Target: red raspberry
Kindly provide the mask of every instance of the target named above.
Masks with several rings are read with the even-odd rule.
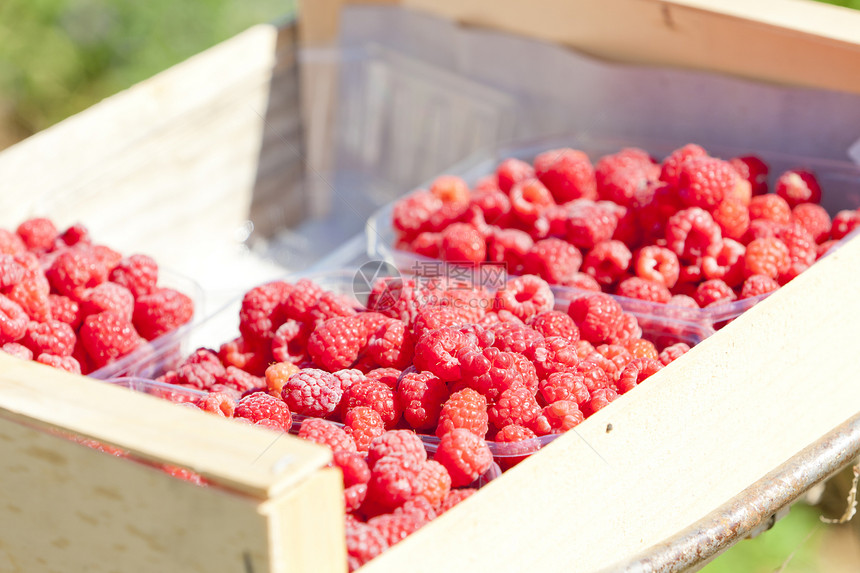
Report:
[[[395,229],[407,237],[412,237],[423,231],[429,230],[429,223],[431,218],[442,206],[442,201],[429,191],[421,190],[397,201],[394,205],[392,223]]]
[[[409,458],[417,464],[422,463],[427,460],[427,452],[421,439],[414,431],[406,430],[389,430],[380,436],[373,439],[369,447],[367,460],[370,468],[374,469],[376,462],[383,458],[397,456]]]
[[[378,413],[382,419],[386,429],[394,427],[401,418],[402,406],[395,397],[394,391],[382,382],[373,382],[369,381],[351,386],[344,394],[343,399],[344,409],[347,411],[360,406],[370,407]]]
[[[7,297],[11,300],[19,304],[26,314],[33,320],[43,322],[51,319],[51,312],[50,299],[49,297],[50,287],[44,279],[35,277],[22,280],[7,292]]]
[[[432,183],[429,191],[444,203],[464,203],[469,201],[470,192],[467,184],[462,178],[451,175],[443,175],[436,178]]]
[[[24,360],[32,360],[34,357],[32,351],[23,345],[16,342],[7,342],[0,346],[0,350],[6,353]]]
[[[631,207],[643,235],[648,239],[664,237],[666,221],[678,211],[684,208],[679,196],[675,187],[662,182],[656,182],[648,186],[637,195]]]
[[[709,249],[701,262],[701,268],[703,276],[708,279],[721,279],[728,285],[732,287],[740,285],[744,278],[744,260],[746,249],[741,243],[728,238],[724,238]]]
[[[327,370],[334,371],[351,367],[356,361],[366,341],[366,337],[362,335],[362,322],[356,317],[336,317],[326,321],[315,329],[309,337],[307,345],[308,352],[315,364]]]
[[[484,261],[486,257],[486,242],[481,233],[472,225],[464,223],[454,223],[446,228],[442,233],[441,255],[444,260],[461,263],[478,263]]]
[[[672,295],[668,288],[661,284],[638,277],[630,277],[621,281],[616,288],[615,294],[619,296],[660,303],[664,303],[668,302]]]
[[[773,194],[767,194],[754,197],[751,201],[749,207],[749,213],[751,221],[758,219],[766,219],[774,222],[780,225],[788,224],[791,218],[791,209],[788,203],[780,196]]]
[[[352,512],[357,511],[363,503],[366,498],[367,488],[367,484],[358,484],[344,488],[344,504],[347,515]],[[349,565],[352,565],[351,560]]]
[[[0,254],[0,289],[6,289],[19,283],[23,280],[27,271],[12,255],[4,254]]]
[[[719,227],[708,212],[698,207],[692,207],[680,211],[670,217],[666,225],[665,236],[668,248],[674,252],[681,258],[689,260],[694,260],[703,255],[710,246],[720,240],[721,232]]]
[[[624,243],[614,240],[609,240],[597,244],[585,257],[582,267],[583,271],[592,276],[602,285],[609,285],[618,281],[626,274],[632,259],[632,254]]]
[[[842,210],[837,213],[832,220],[831,239],[836,240],[840,240],[852,232],[855,228],[860,227],[860,211]]]
[[[775,187],[775,193],[784,199],[792,208],[803,203],[809,203],[818,204],[821,200],[821,188],[815,176],[811,171],[799,169],[785,172],[777,179]]]
[[[18,235],[30,251],[39,252],[49,251],[53,246],[58,235],[58,231],[52,221],[46,218],[32,218],[20,224],[16,231]]]
[[[752,195],[760,195],[767,192],[767,179],[769,170],[767,165],[759,158],[755,156],[743,156],[730,159],[730,164],[734,167],[742,178],[750,183]]]
[[[84,316],[105,311],[111,311],[127,320],[131,321],[136,301],[130,290],[116,283],[104,282],[85,293],[81,299],[80,310]]]
[[[374,439],[384,434],[385,430],[383,421],[379,413],[370,407],[360,406],[347,410],[344,416],[344,430],[354,439],[356,446],[358,452],[366,452]]]
[[[436,436],[441,437],[456,428],[465,429],[482,438],[488,433],[488,426],[487,399],[482,395],[469,387],[452,394],[442,406],[436,431]]]
[[[768,219],[755,219],[757,220],[752,220],[745,236],[743,242],[747,243],[759,238],[770,238],[777,237],[784,225]]]
[[[515,386],[503,391],[493,405],[488,408],[489,421],[497,428],[503,428],[509,424],[528,425],[541,414],[541,409],[533,395],[523,386]]]
[[[534,224],[548,207],[554,204],[553,198],[550,192],[543,183],[535,179],[528,179],[517,183],[513,186],[510,192],[511,208],[512,212],[522,223],[529,225]]]
[[[581,406],[582,411],[586,419],[587,418],[597,411],[602,409],[607,406],[619,396],[616,391],[609,388],[602,388],[592,391],[591,400]]]
[[[621,323],[623,311],[619,303],[607,295],[600,293],[576,298],[570,304],[568,313],[576,323],[580,331],[580,336],[593,344],[601,344],[608,341],[618,329]]]
[[[734,292],[722,279],[710,279],[699,284],[694,298],[699,306],[703,308],[711,305],[728,303],[733,301],[737,298]]]
[[[128,288],[135,297],[151,293],[156,289],[158,278],[158,266],[154,259],[146,255],[134,254],[121,260],[111,271],[109,275],[109,280]]]
[[[348,521],[346,527],[346,542],[348,566],[350,572],[354,571],[368,562],[388,548],[388,543],[385,537],[377,528],[362,522]]]
[[[403,406],[403,418],[411,427],[417,430],[430,430],[436,427],[443,402],[447,400],[449,395],[446,383],[441,380],[430,372],[404,372],[397,387],[397,398]]]
[[[300,322],[304,322],[311,321],[313,318],[311,313],[318,305],[322,296],[325,292],[322,288],[312,281],[308,279],[300,279],[293,284],[287,291],[279,309],[279,314],[283,314],[284,318],[291,318]]]
[[[637,358],[628,363],[621,372],[617,383],[618,393],[623,394],[629,391],[649,377],[663,368],[663,364],[656,360],[644,358]]]
[[[656,347],[652,341],[639,338],[631,338],[618,343],[625,347],[633,358],[645,358],[658,359],[658,352]]]
[[[294,287],[282,281],[274,281],[251,289],[244,295],[239,315],[240,320],[239,329],[243,337],[249,340],[260,341],[270,341],[275,330],[286,320],[283,311],[279,308]]]
[[[541,435],[565,433],[575,427],[584,420],[584,416],[578,406],[577,402],[570,400],[559,400],[545,406],[542,411],[540,416],[533,422],[537,434]]]
[[[451,488],[451,478],[444,466],[437,462],[432,460],[428,460],[423,463],[420,477],[424,484],[424,488],[420,496],[430,503],[431,508],[439,508],[447,497]]]
[[[535,243],[526,232],[516,229],[499,229],[493,228],[487,240],[487,257],[490,262],[505,264],[508,273],[519,274],[525,257]]]
[[[787,271],[790,265],[790,257],[788,248],[781,240],[774,238],[763,238],[754,240],[747,245],[745,259],[746,277],[756,274],[765,275],[772,278],[776,278]]]
[[[554,310],[550,310],[532,316],[527,321],[527,325],[536,330],[545,337],[558,336],[575,343],[579,338],[579,330],[572,318],[567,314],[563,312]]]
[[[445,306],[430,305],[422,308],[416,312],[412,325],[413,338],[416,342],[416,347],[426,333],[437,331],[444,328],[449,328],[455,330],[463,325],[463,317],[453,308],[449,306]]]
[[[739,201],[732,199],[728,199],[723,201],[712,211],[712,215],[715,221],[719,226],[723,237],[740,240],[745,236],[750,224],[750,217],[748,207]]]
[[[840,243],[840,241],[832,240],[827,240],[818,245],[817,252],[817,259],[819,259],[826,255],[833,247]]]
[[[46,353],[40,353],[35,359],[35,361],[55,368],[79,375],[82,373],[80,364],[76,359],[71,356],[62,356]]]
[[[59,321],[51,321],[44,323],[29,321],[26,331],[20,342],[31,350],[36,355],[44,353],[60,356],[71,356],[77,339],[74,330],[66,323]]]
[[[579,369],[573,369],[552,373],[540,383],[540,393],[545,403],[549,404],[560,400],[572,400],[578,404],[582,404],[590,399],[590,395],[585,376],[586,372],[592,374],[596,371],[592,368],[591,370]],[[593,385],[598,383],[593,376],[588,381]],[[605,385],[605,375],[603,385]]]
[[[345,296],[329,291],[324,291],[307,312],[307,321],[316,325],[322,324],[326,319],[342,316],[353,316],[357,314],[352,301]]]
[[[578,198],[597,199],[597,193],[594,169],[587,155],[581,151],[567,148],[549,150],[541,153],[534,158],[535,175],[549,190],[557,203],[564,203]]]
[[[429,371],[444,381],[454,381],[461,377],[460,362],[460,356],[463,351],[477,349],[469,336],[455,328],[445,327],[435,330],[431,330],[422,335],[415,347],[414,364],[421,371]]]
[[[544,345],[544,338],[540,333],[533,329],[520,325],[508,323],[500,323],[491,328],[495,338],[494,343],[494,347],[506,352],[513,352],[533,356],[536,351]]]
[[[338,449],[333,456],[333,465],[341,470],[343,477],[343,483],[345,488],[356,485],[368,483],[371,476],[370,468],[362,455],[356,452],[343,449]]]
[[[122,255],[118,252],[104,245],[82,245],[77,248],[89,248],[93,254],[104,266],[108,275],[122,259]]]
[[[541,278],[531,275],[524,275],[507,281],[504,287],[496,292],[495,308],[509,311],[520,320],[524,320],[536,314],[552,310],[554,303],[554,297],[548,284]]]
[[[600,353],[595,351],[595,352],[587,356],[584,361],[585,362],[593,363],[596,367],[604,372],[607,381],[606,386],[615,389],[615,383],[620,373],[620,368],[616,363]],[[607,345],[599,345],[603,347]]]
[[[234,415],[235,418],[244,418],[254,423],[264,419],[268,419],[277,423],[278,427],[286,431],[290,430],[292,423],[292,416],[286,404],[281,400],[271,396],[264,392],[257,392],[241,398],[235,408]]]
[[[368,382],[370,381],[366,375],[360,370],[354,368],[352,369],[345,369],[334,372],[332,375],[340,389],[344,392],[354,385]]]
[[[298,364],[309,360],[307,349],[307,342],[311,331],[307,325],[292,319],[287,319],[284,323],[280,325],[274,333],[271,343],[271,352],[273,359],[279,362],[289,362],[294,364]]]
[[[419,529],[431,519],[414,512],[395,512],[374,517],[368,521],[368,525],[372,526],[379,530],[382,535],[390,546],[394,545]]]
[[[216,386],[220,387],[225,391],[233,390],[241,395],[248,392],[262,390],[266,388],[266,382],[264,378],[252,375],[244,371],[233,366],[228,366],[223,374],[217,376],[217,382]]]
[[[397,390],[398,382],[403,371],[393,368],[385,368],[381,367],[369,371],[365,376],[368,381],[381,382],[385,384],[393,390]]]
[[[617,217],[605,207],[592,202],[584,201],[575,204],[571,207],[566,230],[566,237],[567,241],[579,248],[584,250],[593,248],[598,243],[611,239],[616,229],[618,222]]]
[[[598,196],[603,199],[608,199],[620,205],[627,206],[631,205],[638,192],[660,177],[660,167],[656,165],[648,154],[640,149],[628,148],[615,154],[602,157],[595,166],[595,172]]]
[[[194,304],[191,298],[180,292],[170,288],[160,288],[150,294],[142,295],[137,298],[134,303],[133,322],[135,327],[142,336],[148,340],[153,340],[191,321],[194,311]]]
[[[470,200],[470,208],[475,207],[483,214],[484,221],[492,225],[504,225],[510,223],[512,206],[509,197],[503,192],[498,189],[475,192],[473,193]]]
[[[523,260],[523,273],[537,275],[551,283],[558,284],[569,278],[577,272],[582,262],[582,256],[579,250],[573,245],[563,240],[556,238],[547,238],[536,242],[525,256]]]
[[[228,394],[216,392],[211,392],[199,399],[196,403],[199,408],[204,411],[220,417],[233,418],[236,406],[236,401]],[[284,430],[279,424],[279,429]]]
[[[780,230],[778,237],[788,247],[791,264],[789,271],[778,277],[783,284],[810,266],[816,260],[817,250],[817,246],[812,236],[802,225],[794,223],[787,226]]]
[[[382,367],[395,368],[401,370],[411,364],[414,351],[414,342],[407,324],[396,320],[392,320],[378,328],[369,340],[367,350],[371,358]]]
[[[508,193],[515,184],[528,179],[534,178],[535,174],[534,168],[529,164],[523,161],[513,158],[509,158],[501,162],[496,169],[496,174],[498,182],[498,186],[501,191]]]
[[[78,223],[69,227],[57,238],[53,247],[54,250],[59,250],[66,247],[70,247],[79,244],[91,244],[92,242],[88,229],[83,225]]]
[[[142,344],[143,340],[130,322],[110,312],[104,312],[87,316],[79,332],[80,339],[89,357],[97,368],[104,366],[129,353]]]
[[[572,343],[566,339],[559,337],[550,337],[545,340],[543,345],[530,356],[533,361],[539,379],[544,379],[554,372],[564,371],[573,367],[581,360],[577,352],[577,343]]]
[[[694,157],[685,161],[679,166],[678,179],[679,196],[688,207],[698,207],[710,211],[722,202],[724,198],[732,193],[740,178],[737,171],[726,161],[710,157]]]
[[[343,390],[339,381],[334,375],[323,370],[311,368],[306,368],[301,370],[288,379],[282,389],[281,397],[291,411],[302,415],[320,417],[327,417],[335,411],[343,395]]]
[[[660,179],[665,182],[675,187],[679,187],[682,166],[687,160],[695,158],[707,157],[707,152],[701,147],[695,144],[688,144],[683,147],[675,150],[669,156],[665,158],[662,164],[661,169]]]
[[[516,353],[512,353],[515,364],[515,367],[519,374],[525,387],[528,388],[532,395],[536,395],[537,393],[539,381],[534,363],[526,357],[521,354]],[[564,340],[564,338],[558,337]]]
[[[521,425],[511,424],[499,430],[494,439],[496,447],[493,453],[499,462],[501,469],[506,470],[518,464],[531,454],[538,450],[541,444],[535,440],[536,434],[530,429]]]
[[[5,229],[0,229],[0,253],[5,254],[13,255],[27,251],[26,250],[26,246],[21,238],[17,234]]]
[[[604,344],[596,347],[596,352],[614,364],[618,373],[620,373],[633,358],[632,354],[627,349],[623,344]]]
[[[370,514],[377,514],[390,512],[408,501],[421,495],[424,488],[422,473],[425,461],[417,461],[414,457],[395,454],[385,456],[375,461],[372,465],[372,473],[368,485],[367,497],[361,511]]]
[[[459,487],[468,485],[473,482],[487,471],[493,463],[492,453],[484,440],[465,429],[458,428],[446,433],[441,439],[435,454],[434,459],[445,467],[450,475],[452,487]]]
[[[422,256],[434,259],[441,258],[442,237],[441,233],[431,232],[422,232],[414,238],[411,242],[401,245],[395,245],[402,250],[408,250]]]
[[[667,365],[690,350],[690,346],[682,342],[678,342],[665,348],[660,352],[659,359],[664,366]]]
[[[451,489],[448,495],[439,510],[440,515],[458,504],[469,497],[478,490],[474,488],[460,488],[458,489]]]
[[[827,240],[831,231],[832,223],[830,216],[824,208],[819,205],[811,203],[800,203],[792,209],[792,222],[799,224],[805,228],[813,237],[816,242],[820,243]]]
[[[46,276],[56,291],[75,300],[80,300],[87,289],[94,287],[103,282],[107,279],[108,271],[104,264],[98,259],[92,250],[74,248],[62,252],[53,262],[46,272]]]
[[[343,429],[334,423],[318,418],[307,418],[302,421],[298,434],[298,437],[318,444],[326,446],[334,452],[345,452],[354,453],[357,451],[355,442],[351,436]],[[269,394],[261,394],[270,398]]]
[[[670,289],[677,283],[680,267],[677,255],[668,249],[654,245],[649,245],[638,250],[634,260],[633,268],[637,276],[665,286]]]
[[[266,369],[269,364],[267,355],[260,346],[251,343],[247,340],[240,336],[221,345],[218,352],[219,359],[226,365],[231,365],[255,375],[264,375]]]
[[[755,274],[750,276],[745,280],[741,289],[740,299],[746,299],[770,293],[778,289],[780,285],[773,277]]]

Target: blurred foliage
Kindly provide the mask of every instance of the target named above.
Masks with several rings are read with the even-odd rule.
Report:
[[[817,0],[817,1],[835,5],[860,10],[860,0]]]
[[[34,132],[81,110],[101,99],[146,78],[255,24],[287,17],[295,13],[296,0],[1,0],[0,6],[0,112],[5,107],[19,131]]]

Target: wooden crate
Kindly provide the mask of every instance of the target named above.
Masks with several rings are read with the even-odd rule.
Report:
[[[718,509],[806,447],[860,412],[860,387],[850,383],[856,375],[856,342],[860,337],[860,241],[854,240],[655,376],[646,389],[623,397],[368,565],[366,571],[520,571],[532,568],[565,571],[594,571],[630,559]],[[345,570],[340,482],[326,450],[293,438],[239,425],[0,354],[0,571],[91,571],[308,572]],[[302,139],[302,127],[327,121],[298,104],[313,99],[315,81],[325,81],[325,70],[310,78],[294,64],[297,33],[308,44],[328,43],[335,37],[339,1],[306,2],[300,26],[259,26],[23,142],[0,155],[0,184],[4,224],[14,223],[38,208],[41,199],[61,192],[74,199],[62,204],[69,214],[92,213],[93,201],[107,197],[148,216],[133,221],[119,211],[100,212],[98,225],[128,242],[117,247],[142,247],[180,265],[188,262],[175,252],[177,241],[198,248],[225,240],[220,230],[248,219],[251,209],[271,204],[272,189],[289,188],[288,207],[272,217],[272,226],[287,224],[309,208],[301,187],[302,151],[311,168],[326,160],[324,139]],[[564,43],[606,57],[673,64],[860,93],[860,40],[855,36],[860,15],[800,1],[730,2],[632,0],[530,3],[514,2],[405,0],[409,7]],[[151,464],[172,464],[199,472],[214,485],[203,488],[169,477]],[[106,455],[68,439],[70,435],[119,447],[146,464]],[[760,41],[736,58],[736,35],[754,28]],[[781,49],[802,57],[775,66],[768,56]],[[726,547],[745,531],[739,529],[717,546]],[[829,59],[828,70],[814,63],[818,57]],[[685,33],[694,23],[700,34]]]

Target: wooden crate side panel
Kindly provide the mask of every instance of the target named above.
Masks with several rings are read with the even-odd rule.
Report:
[[[860,386],[851,382],[856,379],[856,344],[860,336],[860,299],[857,295],[860,241],[855,239],[819,263],[636,389],[510,471],[462,504],[369,564],[366,573],[406,571],[595,571],[631,556],[671,536],[716,509],[821,436],[860,411]]]
[[[759,80],[860,93],[860,15],[857,11],[801,0],[730,0],[726,2],[699,0],[578,0],[574,2],[543,0],[528,2],[521,0],[402,0],[404,5],[448,17],[470,25],[490,27],[570,46],[598,57],[627,62],[677,66],[725,73]]]

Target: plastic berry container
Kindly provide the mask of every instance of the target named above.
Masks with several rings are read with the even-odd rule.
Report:
[[[538,154],[548,150],[568,147],[586,152],[593,164],[602,157],[629,147],[636,147],[647,151],[652,157],[661,160],[690,141],[671,142],[621,137],[592,137],[585,135],[568,135],[531,140],[478,153],[447,170],[444,174],[459,176],[471,187],[481,178],[494,172],[499,163],[505,159],[514,158],[531,163]],[[832,216],[841,210],[860,208],[860,167],[852,162],[794,156],[757,149],[730,148],[696,141],[712,156],[726,159],[754,154],[769,166],[768,188],[772,189],[779,175],[790,169],[808,169],[815,173],[822,190],[821,206]],[[395,201],[378,210],[369,220],[365,228],[368,256],[394,264],[403,274],[437,273],[442,267],[452,267],[451,263],[431,258],[398,248],[396,232],[392,224]],[[765,298],[767,294],[703,308],[690,308],[651,302],[610,294],[626,311],[654,316],[672,317],[680,321],[715,329],[732,320]],[[567,286],[551,285],[557,298],[572,298],[586,291]],[[856,231],[830,249],[829,254],[854,235]],[[414,191],[430,188],[431,179]]]

